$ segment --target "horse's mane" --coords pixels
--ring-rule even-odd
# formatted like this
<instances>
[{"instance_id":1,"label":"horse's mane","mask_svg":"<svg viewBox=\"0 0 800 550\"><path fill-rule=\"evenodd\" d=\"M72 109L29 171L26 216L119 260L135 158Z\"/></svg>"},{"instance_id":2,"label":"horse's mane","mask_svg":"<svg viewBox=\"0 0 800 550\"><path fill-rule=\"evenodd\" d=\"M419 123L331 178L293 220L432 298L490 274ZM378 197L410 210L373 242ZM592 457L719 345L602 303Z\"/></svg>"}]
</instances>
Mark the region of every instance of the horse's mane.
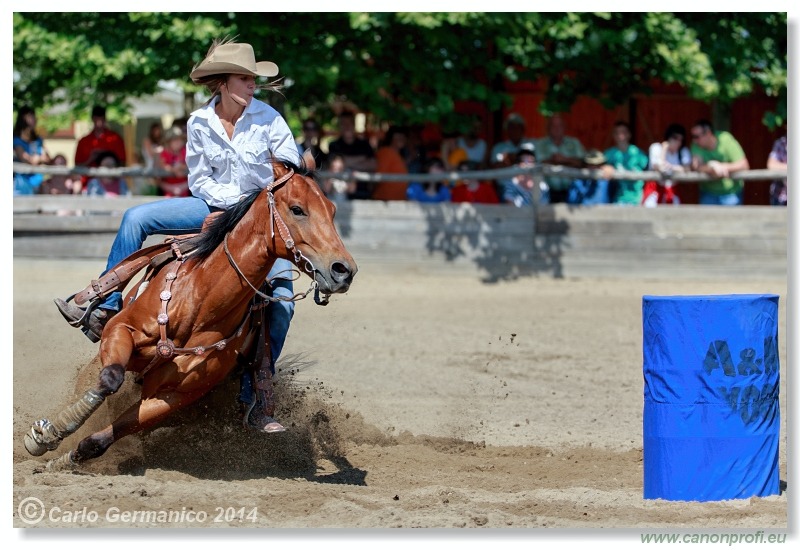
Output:
<instances>
[{"instance_id":1,"label":"horse's mane","mask_svg":"<svg viewBox=\"0 0 800 550\"><path fill-rule=\"evenodd\" d=\"M201 235L200 240L193 255L201 261L209 256L223 241L225 237L241 220L261 193L262 189L257 189L246 194L244 198L215 218ZM301 158L302 165L299 166L290 161L279 159L273 161L281 163L298 174L314 178L314 172L306 168L305 164Z\"/></svg>"}]
</instances>

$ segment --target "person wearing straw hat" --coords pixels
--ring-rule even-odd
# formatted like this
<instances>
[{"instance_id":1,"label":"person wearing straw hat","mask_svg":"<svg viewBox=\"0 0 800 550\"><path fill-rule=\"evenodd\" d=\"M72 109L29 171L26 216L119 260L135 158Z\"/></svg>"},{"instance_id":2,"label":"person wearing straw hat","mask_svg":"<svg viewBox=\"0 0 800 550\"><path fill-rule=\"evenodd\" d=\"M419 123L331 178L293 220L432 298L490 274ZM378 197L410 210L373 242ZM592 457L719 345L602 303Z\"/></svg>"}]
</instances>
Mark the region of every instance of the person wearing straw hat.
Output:
<instances>
[{"instance_id":1,"label":"person wearing straw hat","mask_svg":"<svg viewBox=\"0 0 800 550\"><path fill-rule=\"evenodd\" d=\"M165 199L132 207L125 213L108 258L106 272L140 248L147 237L154 234L175 235L199 232L207 216L212 212L228 209L251 191L265 187L273 180L272 157L300 165L300 158L292 133L282 116L274 108L253 96L260 89L276 90L277 84L257 85L256 78L275 77L279 67L271 61L256 61L252 45L227 39L215 39L202 61L195 65L190 74L192 81L205 87L212 96L205 104L191 114L187 126L187 147L186 160L191 197ZM111 295L84 320L84 309L60 299L54 300L61 314L75 326L79 326L91 341L98 341L109 318L120 310L123 296L117 292ZM268 376L274 375L274 364L282 349L294 310L294 302L278 301L270 309L270 347L272 356ZM245 420L250 427L266 433L285 431L284 427L272 418L267 397L256 391L257 407L244 407L250 412ZM267 277L278 277L272 284L274 295L293 297L292 281L281 277L291 276L291 262L278 259ZM244 404L253 403L252 378L243 375L240 400Z\"/></svg>"},{"instance_id":2,"label":"person wearing straw hat","mask_svg":"<svg viewBox=\"0 0 800 550\"><path fill-rule=\"evenodd\" d=\"M613 173L613 167L608 164L604 153L596 149L589 149L583 157L583 167L596 170L594 178L590 177L573 180L568 190L567 203L588 205L595 204L605 204L610 202L609 191L609 178Z\"/></svg>"}]
</instances>

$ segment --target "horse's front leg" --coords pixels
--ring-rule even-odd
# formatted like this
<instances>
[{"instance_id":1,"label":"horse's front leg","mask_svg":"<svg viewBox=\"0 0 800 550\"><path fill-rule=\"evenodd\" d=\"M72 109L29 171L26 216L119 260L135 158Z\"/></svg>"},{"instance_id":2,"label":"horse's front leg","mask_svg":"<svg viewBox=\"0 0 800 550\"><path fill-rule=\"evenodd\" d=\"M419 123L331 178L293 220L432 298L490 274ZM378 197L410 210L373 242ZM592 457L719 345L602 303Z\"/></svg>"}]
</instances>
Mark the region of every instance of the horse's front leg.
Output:
<instances>
[{"instance_id":1,"label":"horse's front leg","mask_svg":"<svg viewBox=\"0 0 800 550\"><path fill-rule=\"evenodd\" d=\"M105 428L81 440L76 449L66 453L59 458L48 462L46 467L48 471L55 471L75 468L85 461L101 456L115 442L124 437L152 427L156 425L173 412L193 402L208 392L207 387L190 393L185 393L174 390L162 390L157 392L155 396L141 400L132 406L111 424Z\"/></svg>"},{"instance_id":2,"label":"horse's front leg","mask_svg":"<svg viewBox=\"0 0 800 550\"><path fill-rule=\"evenodd\" d=\"M24 435L25 448L32 456L39 456L58 447L63 439L76 432L100 406L108 396L117 392L124 381L125 371L133 349L133 339L129 330L122 326L108 333L101 346L101 362L104 366L100 373L97 386L89 390L76 402L57 414L53 421L42 419L35 422L30 431Z\"/></svg>"}]
</instances>

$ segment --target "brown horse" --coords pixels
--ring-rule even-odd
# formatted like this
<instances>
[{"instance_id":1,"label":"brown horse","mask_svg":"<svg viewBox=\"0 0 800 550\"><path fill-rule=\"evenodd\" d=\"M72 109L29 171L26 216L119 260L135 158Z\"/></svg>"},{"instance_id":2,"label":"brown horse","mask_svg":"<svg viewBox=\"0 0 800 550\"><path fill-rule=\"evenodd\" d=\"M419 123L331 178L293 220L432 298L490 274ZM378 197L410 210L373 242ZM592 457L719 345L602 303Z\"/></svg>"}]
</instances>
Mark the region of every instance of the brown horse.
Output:
<instances>
[{"instance_id":1,"label":"brown horse","mask_svg":"<svg viewBox=\"0 0 800 550\"><path fill-rule=\"evenodd\" d=\"M244 327L250 315L254 296L264 294L257 290L277 258L286 258L310 275L317 290L325 295L347 291L358 268L334 227L335 206L324 196L308 170L278 160L274 163L274 181L265 189L257 191L220 215L202 232L196 250L185 255L175 249L176 259L157 270L144 289L136 288L129 292L122 310L109 321L103 332L99 351L102 368L96 388L88 390L81 399L58 414L53 421L39 419L25 436L25 448L36 457L56 448L63 439L76 431L107 398L121 388L127 370L138 374L141 380L141 399L107 427L81 440L75 449L46 464L48 469L70 468L102 455L113 443L123 437L153 427L175 411L195 401L226 378L236 364L238 355L254 344Z\"/></svg>"}]
</instances>

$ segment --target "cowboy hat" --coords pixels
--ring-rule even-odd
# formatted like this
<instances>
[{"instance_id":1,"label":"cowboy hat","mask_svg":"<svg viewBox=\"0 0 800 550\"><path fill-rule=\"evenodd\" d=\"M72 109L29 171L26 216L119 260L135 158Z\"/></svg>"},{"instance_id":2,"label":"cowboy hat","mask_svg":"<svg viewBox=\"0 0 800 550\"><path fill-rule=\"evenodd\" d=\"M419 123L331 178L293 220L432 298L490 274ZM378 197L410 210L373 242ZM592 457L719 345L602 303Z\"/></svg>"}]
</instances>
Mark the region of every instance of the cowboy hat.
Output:
<instances>
[{"instance_id":1,"label":"cowboy hat","mask_svg":"<svg viewBox=\"0 0 800 550\"><path fill-rule=\"evenodd\" d=\"M203 77L221 74L242 74L263 77L272 77L277 75L279 71L278 67L275 63L268 61L256 62L252 45L244 43L227 43L216 46L191 72L190 77L194 82Z\"/></svg>"},{"instance_id":2,"label":"cowboy hat","mask_svg":"<svg viewBox=\"0 0 800 550\"><path fill-rule=\"evenodd\" d=\"M590 149L586 154L583 159L585 164L593 166L598 166L606 163L606 158L603 153L595 149Z\"/></svg>"}]
</instances>

